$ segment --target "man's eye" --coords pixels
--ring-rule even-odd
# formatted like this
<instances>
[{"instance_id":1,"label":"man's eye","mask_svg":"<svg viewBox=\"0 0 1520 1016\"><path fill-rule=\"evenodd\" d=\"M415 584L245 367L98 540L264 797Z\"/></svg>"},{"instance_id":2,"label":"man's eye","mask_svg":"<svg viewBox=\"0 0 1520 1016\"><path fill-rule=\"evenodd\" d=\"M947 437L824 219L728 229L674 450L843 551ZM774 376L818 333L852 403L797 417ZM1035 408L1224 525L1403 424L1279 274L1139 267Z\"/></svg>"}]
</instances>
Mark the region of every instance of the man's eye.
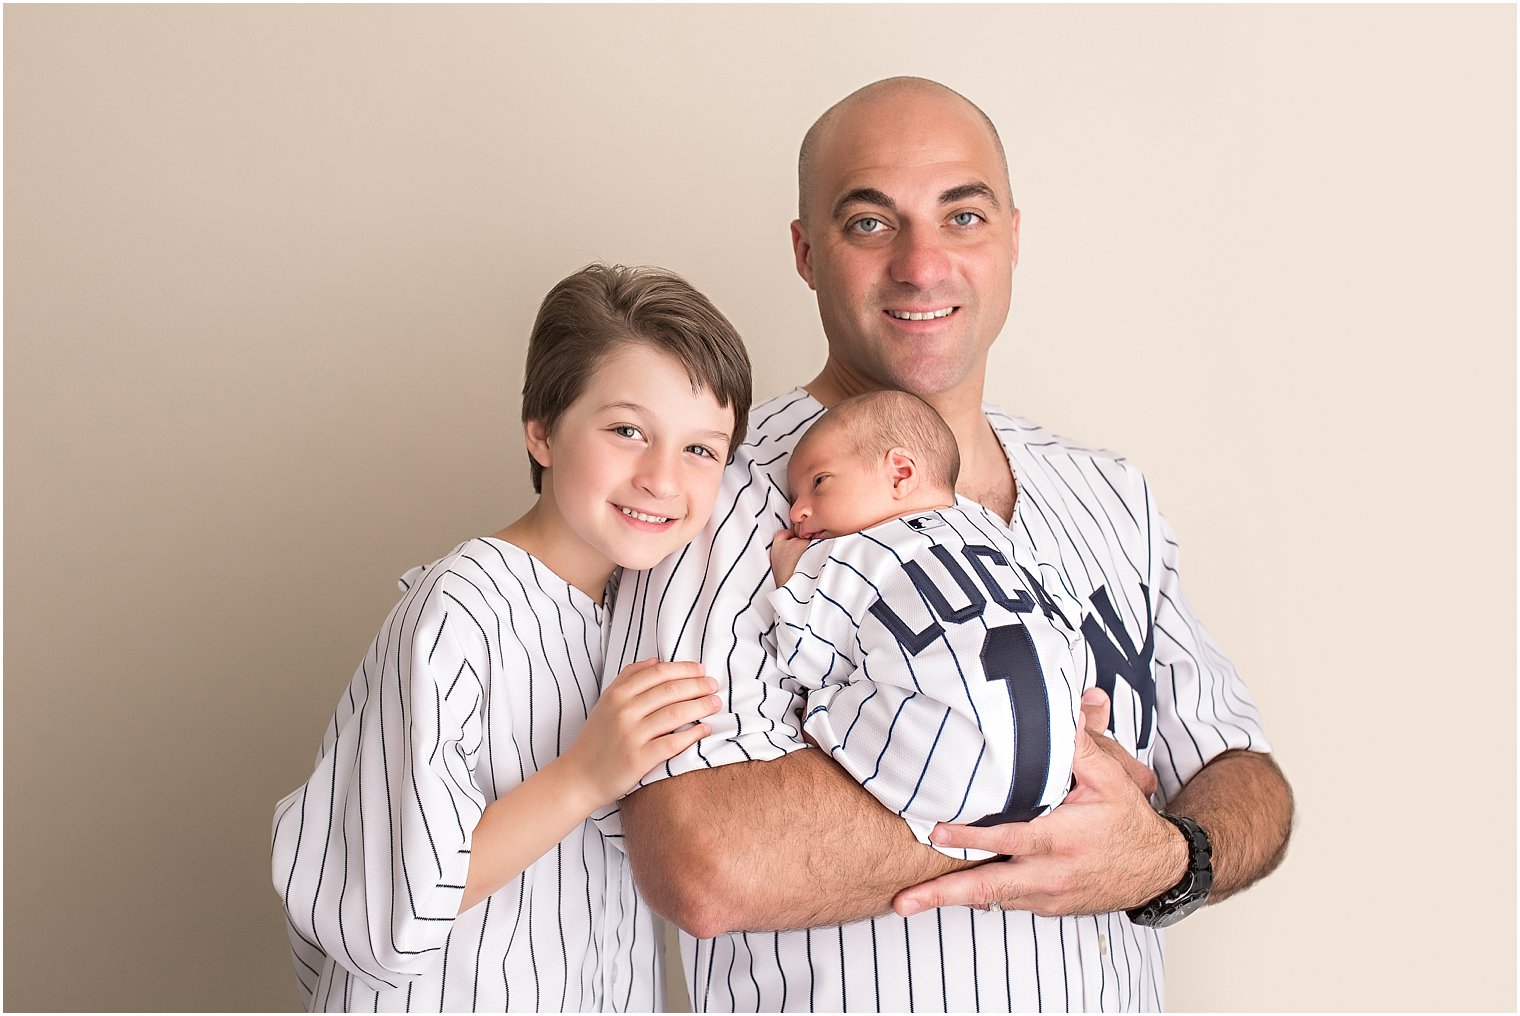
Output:
<instances>
[{"instance_id":1,"label":"man's eye","mask_svg":"<svg viewBox=\"0 0 1520 1016\"><path fill-rule=\"evenodd\" d=\"M630 425L618 425L611 428L612 432L626 438L633 439L638 439L642 437L642 433L637 427Z\"/></svg>"},{"instance_id":2,"label":"man's eye","mask_svg":"<svg viewBox=\"0 0 1520 1016\"><path fill-rule=\"evenodd\" d=\"M849 228L855 232L863 234L871 234L879 232L885 228L885 224L878 219L871 217L865 217L852 222Z\"/></svg>"},{"instance_id":3,"label":"man's eye","mask_svg":"<svg viewBox=\"0 0 1520 1016\"><path fill-rule=\"evenodd\" d=\"M955 225L964 227L973 225L981 221L984 221L982 216L975 212L963 211L954 215L951 220Z\"/></svg>"}]
</instances>

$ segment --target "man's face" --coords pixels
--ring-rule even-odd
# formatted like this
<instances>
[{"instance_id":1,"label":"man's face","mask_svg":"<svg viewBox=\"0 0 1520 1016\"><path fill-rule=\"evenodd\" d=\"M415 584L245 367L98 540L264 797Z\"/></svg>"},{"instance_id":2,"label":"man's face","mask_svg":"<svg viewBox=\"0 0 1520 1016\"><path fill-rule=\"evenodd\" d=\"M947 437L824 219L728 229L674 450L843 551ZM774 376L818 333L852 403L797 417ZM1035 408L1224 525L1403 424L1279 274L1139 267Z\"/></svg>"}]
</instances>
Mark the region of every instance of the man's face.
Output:
<instances>
[{"instance_id":1,"label":"man's face","mask_svg":"<svg viewBox=\"0 0 1520 1016\"><path fill-rule=\"evenodd\" d=\"M879 387L899 388L927 398L951 392L981 395L987 352L1006 320L1017 253L1018 221L997 149L979 115L952 96L903 92L863 102L842 112L819 140L808 185L808 220L793 223L793 243L799 275L815 290L829 346L829 372L847 395Z\"/></svg>"}]
</instances>

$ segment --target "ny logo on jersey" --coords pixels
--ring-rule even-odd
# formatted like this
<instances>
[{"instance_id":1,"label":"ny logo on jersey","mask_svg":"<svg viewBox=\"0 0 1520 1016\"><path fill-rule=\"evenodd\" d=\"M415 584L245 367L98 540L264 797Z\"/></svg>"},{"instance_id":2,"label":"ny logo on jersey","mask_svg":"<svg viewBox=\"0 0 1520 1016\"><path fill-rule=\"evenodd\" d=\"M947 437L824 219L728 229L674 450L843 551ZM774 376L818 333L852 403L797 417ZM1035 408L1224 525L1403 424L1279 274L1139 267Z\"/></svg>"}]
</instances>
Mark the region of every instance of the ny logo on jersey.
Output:
<instances>
[{"instance_id":1,"label":"ny logo on jersey","mask_svg":"<svg viewBox=\"0 0 1520 1016\"><path fill-rule=\"evenodd\" d=\"M1134 645L1107 593L1106 587L1099 587L1089 599L1096 613L1083 618L1081 630L1092 652L1097 670L1097 686L1113 700L1118 678L1123 678L1139 699L1141 724L1136 743L1137 750L1149 745L1156 704L1156 689L1152 663L1155 641L1155 633L1148 587L1142 583L1140 589L1144 607L1144 638L1138 650ZM1114 731L1114 718L1111 713L1109 729Z\"/></svg>"}]
</instances>

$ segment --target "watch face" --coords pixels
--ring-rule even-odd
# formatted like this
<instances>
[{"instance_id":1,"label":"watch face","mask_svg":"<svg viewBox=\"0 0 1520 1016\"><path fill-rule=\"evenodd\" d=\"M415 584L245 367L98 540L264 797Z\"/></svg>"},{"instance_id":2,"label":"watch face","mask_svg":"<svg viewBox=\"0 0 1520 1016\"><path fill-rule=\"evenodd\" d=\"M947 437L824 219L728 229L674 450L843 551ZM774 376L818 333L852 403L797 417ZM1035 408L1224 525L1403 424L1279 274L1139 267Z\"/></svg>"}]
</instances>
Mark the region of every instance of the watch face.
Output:
<instances>
[{"instance_id":1,"label":"watch face","mask_svg":"<svg viewBox=\"0 0 1520 1016\"><path fill-rule=\"evenodd\" d=\"M1170 926L1182 920L1203 905L1205 897L1195 897L1170 909L1153 923L1153 927L1162 928Z\"/></svg>"}]
</instances>

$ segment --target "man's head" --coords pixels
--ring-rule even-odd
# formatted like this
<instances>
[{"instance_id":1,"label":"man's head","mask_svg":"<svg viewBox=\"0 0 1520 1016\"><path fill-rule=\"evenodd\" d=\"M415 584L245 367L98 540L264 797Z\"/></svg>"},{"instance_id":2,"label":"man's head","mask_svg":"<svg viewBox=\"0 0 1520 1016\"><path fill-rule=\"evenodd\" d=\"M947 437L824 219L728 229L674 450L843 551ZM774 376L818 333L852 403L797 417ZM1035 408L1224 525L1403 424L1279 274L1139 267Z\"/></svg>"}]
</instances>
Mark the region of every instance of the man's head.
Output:
<instances>
[{"instance_id":1,"label":"man's head","mask_svg":"<svg viewBox=\"0 0 1520 1016\"><path fill-rule=\"evenodd\" d=\"M522 420L542 422L547 432L580 396L608 356L632 344L643 344L674 357L684 368L693 391L706 390L724 407L733 410L734 430L729 451L743 442L752 392L750 363L741 337L716 307L678 274L656 268L593 264L565 278L546 294L529 338L522 402ZM529 454L534 491L541 494L542 466Z\"/></svg>"},{"instance_id":2,"label":"man's head","mask_svg":"<svg viewBox=\"0 0 1520 1016\"><path fill-rule=\"evenodd\" d=\"M958 395L980 402L987 352L1006 320L1018 247L1018 223L1001 142L984 112L946 86L918 78L892 78L863 87L829 109L809 130L799 155L799 218L791 227L798 274L816 291L830 357L817 385L826 401L878 387L900 388L930 399Z\"/></svg>"},{"instance_id":3,"label":"man's head","mask_svg":"<svg viewBox=\"0 0 1520 1016\"><path fill-rule=\"evenodd\" d=\"M788 479L793 499L791 517L797 534L812 540L856 532L907 513L953 504L960 465L959 451L953 432L934 409L918 397L904 391L878 390L846 399L829 410L799 441L789 462Z\"/></svg>"}]
</instances>

